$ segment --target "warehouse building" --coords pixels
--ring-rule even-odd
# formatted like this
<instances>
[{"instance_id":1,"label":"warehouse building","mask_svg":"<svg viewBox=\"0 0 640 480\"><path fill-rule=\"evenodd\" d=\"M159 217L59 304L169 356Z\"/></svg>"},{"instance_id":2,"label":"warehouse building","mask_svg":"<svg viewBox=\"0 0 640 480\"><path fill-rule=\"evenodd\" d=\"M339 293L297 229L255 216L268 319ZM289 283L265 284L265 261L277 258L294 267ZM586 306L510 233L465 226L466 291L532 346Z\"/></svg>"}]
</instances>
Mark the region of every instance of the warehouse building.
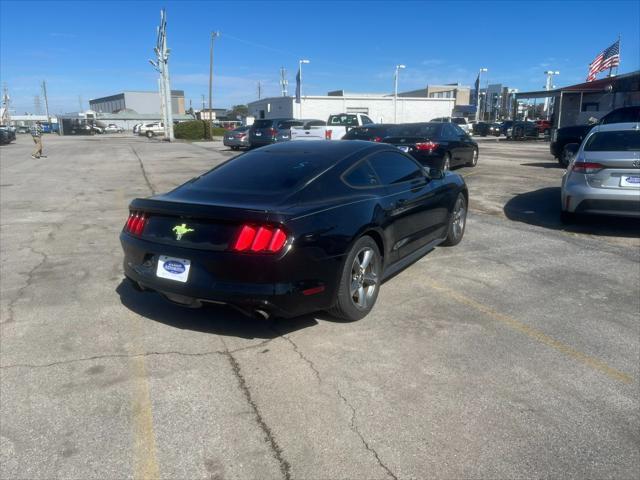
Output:
<instances>
[{"instance_id":1,"label":"warehouse building","mask_svg":"<svg viewBox=\"0 0 640 480\"><path fill-rule=\"evenodd\" d=\"M261 99L248 104L249 114L257 119L290 118L298 118L327 120L330 115L342 113L364 113L376 122L381 123L398 123L425 122L437 117L450 116L455 104L455 98L401 97L396 98L392 95L352 94L341 91L330 92L327 96L303 96L300 104L296 103L294 97L286 96Z\"/></svg>"},{"instance_id":2,"label":"warehouse building","mask_svg":"<svg viewBox=\"0 0 640 480\"><path fill-rule=\"evenodd\" d=\"M126 91L120 93L105 97L89 100L90 110L100 113L116 113L122 111L129 111L141 114L157 114L161 112L161 107L160 96L158 92L148 91ZM172 113L181 115L185 114L185 108L184 91L180 90L171 90L172 103Z\"/></svg>"}]
</instances>

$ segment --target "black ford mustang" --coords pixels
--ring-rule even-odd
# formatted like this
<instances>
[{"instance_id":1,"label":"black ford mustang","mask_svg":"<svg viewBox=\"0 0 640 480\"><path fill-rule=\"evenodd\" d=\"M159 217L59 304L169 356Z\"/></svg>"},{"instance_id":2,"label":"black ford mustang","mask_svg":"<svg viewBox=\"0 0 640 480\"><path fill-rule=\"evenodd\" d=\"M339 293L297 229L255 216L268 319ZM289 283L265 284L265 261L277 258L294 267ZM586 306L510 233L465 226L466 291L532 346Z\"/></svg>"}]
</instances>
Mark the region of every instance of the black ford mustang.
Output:
<instances>
[{"instance_id":1,"label":"black ford mustang","mask_svg":"<svg viewBox=\"0 0 640 480\"><path fill-rule=\"evenodd\" d=\"M250 315L291 317L320 310L328 310L335 315L352 321L364 317L374 306L382 280L400 270L438 244L456 245L464 234L468 201L467 187L459 175L432 169L428 172L410 156L389 145L359 141L340 142L319 141L315 142L289 142L265 147L240 155L189 181L168 193L134 201L130 204L130 214L120 237L125 254L123 271L137 289L158 291L173 302L196 307L205 302L228 304Z\"/></svg>"}]
</instances>

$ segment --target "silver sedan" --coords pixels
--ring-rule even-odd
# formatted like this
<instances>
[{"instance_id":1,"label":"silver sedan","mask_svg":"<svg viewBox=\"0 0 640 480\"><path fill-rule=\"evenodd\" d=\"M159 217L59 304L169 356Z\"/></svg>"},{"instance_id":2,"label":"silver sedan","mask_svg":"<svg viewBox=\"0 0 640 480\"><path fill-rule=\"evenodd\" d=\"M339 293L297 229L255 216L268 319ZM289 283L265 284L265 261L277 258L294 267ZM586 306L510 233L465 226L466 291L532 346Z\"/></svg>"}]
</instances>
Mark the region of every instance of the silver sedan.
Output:
<instances>
[{"instance_id":1,"label":"silver sedan","mask_svg":"<svg viewBox=\"0 0 640 480\"><path fill-rule=\"evenodd\" d=\"M603 124L593 128L580 145L571 144L566 147L574 155L562 179L561 198L562 218L564 222L573 220L577 214L617 215L621 216L640 217L640 123Z\"/></svg>"},{"instance_id":2,"label":"silver sedan","mask_svg":"<svg viewBox=\"0 0 640 480\"><path fill-rule=\"evenodd\" d=\"M237 150L241 148L247 148L250 146L249 143L248 131L250 127L248 126L242 126L230 131L225 133L223 139L223 144L229 147L233 150Z\"/></svg>"}]
</instances>

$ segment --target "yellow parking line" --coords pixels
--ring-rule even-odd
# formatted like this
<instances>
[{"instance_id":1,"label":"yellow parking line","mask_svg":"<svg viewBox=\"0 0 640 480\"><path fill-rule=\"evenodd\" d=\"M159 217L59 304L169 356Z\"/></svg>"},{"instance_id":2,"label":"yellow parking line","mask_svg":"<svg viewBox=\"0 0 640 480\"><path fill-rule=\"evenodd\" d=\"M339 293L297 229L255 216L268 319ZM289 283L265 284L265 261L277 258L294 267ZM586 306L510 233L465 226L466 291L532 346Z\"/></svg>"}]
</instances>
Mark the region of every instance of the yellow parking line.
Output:
<instances>
[{"instance_id":1,"label":"yellow parking line","mask_svg":"<svg viewBox=\"0 0 640 480\"><path fill-rule=\"evenodd\" d=\"M530 338L538 341L594 369L603 373L611 378L627 384L634 382L631 376L609 366L605 362L576 350L536 329L525 324L509 316L496 311L489 307L432 281L427 280L426 283L433 288L444 293L451 298L484 314L519 332L524 334Z\"/></svg>"}]
</instances>

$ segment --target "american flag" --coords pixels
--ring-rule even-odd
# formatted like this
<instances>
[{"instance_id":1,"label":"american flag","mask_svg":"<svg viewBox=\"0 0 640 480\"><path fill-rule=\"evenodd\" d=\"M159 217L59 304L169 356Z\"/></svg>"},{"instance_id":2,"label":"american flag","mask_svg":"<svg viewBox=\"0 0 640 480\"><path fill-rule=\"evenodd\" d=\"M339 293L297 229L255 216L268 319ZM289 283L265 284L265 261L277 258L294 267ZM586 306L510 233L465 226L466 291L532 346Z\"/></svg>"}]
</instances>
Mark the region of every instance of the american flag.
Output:
<instances>
[{"instance_id":1,"label":"american flag","mask_svg":"<svg viewBox=\"0 0 640 480\"><path fill-rule=\"evenodd\" d=\"M597 73L598 73L610 68L617 67L620 62L620 39L598 55L589 66L589 70L587 78L587 82L595 81Z\"/></svg>"}]
</instances>

